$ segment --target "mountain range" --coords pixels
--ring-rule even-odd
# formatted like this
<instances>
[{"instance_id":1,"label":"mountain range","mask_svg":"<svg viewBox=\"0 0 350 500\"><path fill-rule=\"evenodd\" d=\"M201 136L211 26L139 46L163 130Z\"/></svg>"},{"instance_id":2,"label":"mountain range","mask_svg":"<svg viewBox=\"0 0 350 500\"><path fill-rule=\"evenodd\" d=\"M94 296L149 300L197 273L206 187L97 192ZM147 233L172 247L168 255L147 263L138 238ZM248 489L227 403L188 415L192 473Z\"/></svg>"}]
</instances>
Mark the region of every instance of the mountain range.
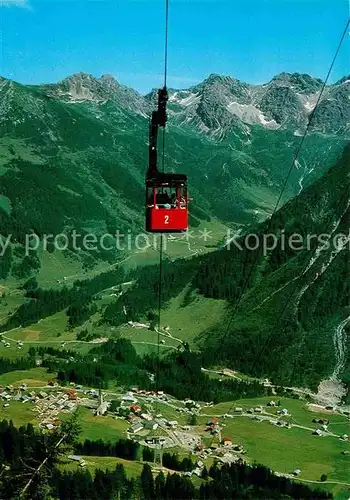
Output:
<instances>
[{"instance_id":1,"label":"mountain range","mask_svg":"<svg viewBox=\"0 0 350 500\"><path fill-rule=\"evenodd\" d=\"M14 234L19 244L23 234L33 231L40 236L75 229L83 233L92 230L98 234L120 230L141 231L144 227L144 177L147 166L148 120L155 103L155 90L144 96L120 84L110 74L97 78L80 72L56 84L24 85L2 78L0 82L0 216L2 235ZM263 220L271 214L311 113L319 97L324 82L306 75L282 73L263 85L249 85L233 78L213 74L201 83L186 90L169 89L169 119L166 132L165 169L188 174L190 194L192 198L190 224L193 228L205 221L216 220L237 230ZM349 137L349 78L344 78L334 84L326 86L298 159L293 168L282 199L281 205L316 180L334 163ZM102 260L114 261L118 252L101 252L87 257L95 262Z\"/></svg>"}]
</instances>

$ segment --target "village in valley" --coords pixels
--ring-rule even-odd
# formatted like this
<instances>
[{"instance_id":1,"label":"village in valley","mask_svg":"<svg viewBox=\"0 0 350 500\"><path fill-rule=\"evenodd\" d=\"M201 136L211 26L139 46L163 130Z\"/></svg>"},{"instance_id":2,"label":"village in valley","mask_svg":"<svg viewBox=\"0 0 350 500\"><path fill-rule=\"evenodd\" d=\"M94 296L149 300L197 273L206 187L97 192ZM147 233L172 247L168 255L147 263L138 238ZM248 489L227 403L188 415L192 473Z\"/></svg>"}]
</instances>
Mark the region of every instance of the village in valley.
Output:
<instances>
[{"instance_id":1,"label":"village in valley","mask_svg":"<svg viewBox=\"0 0 350 500\"><path fill-rule=\"evenodd\" d=\"M195 459L195 470L182 472L188 476L197 475L200 479L204 468L214 462L223 463L234 463L242 459L251 459L251 450L234 430L233 422L245 422L249 425L260 425L264 422L281 429L303 428L316 439L324 437L332 437L348 444L349 439L346 433L335 433L335 427L328 427L333 418L339 417L340 412L331 407L323 408L308 403L310 417L308 425L297 423L292 413L277 400L265 398L264 403L253 406L240 404L227 404L201 403L188 399L180 401L161 391L145 391L135 387L124 393L113 392L71 384L65 387L59 386L55 380L50 380L46 387L40 388L27 387L25 383L0 387L1 415L3 419L12 404L30 405L33 416L41 428L48 432L59 426L68 415L83 408L90 422L95 421L110 426L111 419L120 425L118 438L129 439L137 442L142 446L154 449L158 462L154 464L155 470L161 463L161 454L167 450L179 450ZM294 465L288 470L274 472L287 477L302 477L303 472L296 457ZM74 455L68 455L68 459L83 467L88 466L88 459ZM315 410L324 412L322 417L312 417ZM349 454L349 449L344 447L342 454ZM349 418L349 414L341 417Z\"/></svg>"}]
</instances>

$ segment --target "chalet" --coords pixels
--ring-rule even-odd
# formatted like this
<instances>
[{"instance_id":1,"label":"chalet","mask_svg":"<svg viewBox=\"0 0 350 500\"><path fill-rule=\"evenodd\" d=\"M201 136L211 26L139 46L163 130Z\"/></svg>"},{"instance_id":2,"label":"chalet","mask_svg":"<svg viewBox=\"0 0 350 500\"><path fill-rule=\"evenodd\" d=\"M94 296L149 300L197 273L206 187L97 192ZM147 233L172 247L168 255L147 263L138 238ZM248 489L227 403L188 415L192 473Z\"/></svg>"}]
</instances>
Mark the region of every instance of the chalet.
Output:
<instances>
[{"instance_id":1,"label":"chalet","mask_svg":"<svg viewBox=\"0 0 350 500\"><path fill-rule=\"evenodd\" d=\"M192 408L193 406L197 406L196 405L195 401L188 399L190 400L185 400L184 403L187 408Z\"/></svg>"},{"instance_id":2,"label":"chalet","mask_svg":"<svg viewBox=\"0 0 350 500\"><path fill-rule=\"evenodd\" d=\"M287 409L284 409L277 411L277 414L281 415L286 416L288 415L288 411Z\"/></svg>"},{"instance_id":3,"label":"chalet","mask_svg":"<svg viewBox=\"0 0 350 500\"><path fill-rule=\"evenodd\" d=\"M238 444L234 444L233 446L233 450L239 452L243 451L243 446Z\"/></svg>"},{"instance_id":4,"label":"chalet","mask_svg":"<svg viewBox=\"0 0 350 500\"><path fill-rule=\"evenodd\" d=\"M263 410L262 407L256 407L255 409L254 407L254 412L258 413L262 413Z\"/></svg>"},{"instance_id":5,"label":"chalet","mask_svg":"<svg viewBox=\"0 0 350 500\"><path fill-rule=\"evenodd\" d=\"M138 401L136 400L131 392L127 392L122 398L122 401L125 401L135 403Z\"/></svg>"},{"instance_id":6,"label":"chalet","mask_svg":"<svg viewBox=\"0 0 350 500\"><path fill-rule=\"evenodd\" d=\"M220 462L228 464L234 463L238 461L240 459L235 455L234 455L231 453L224 453L224 455L220 458Z\"/></svg>"},{"instance_id":7,"label":"chalet","mask_svg":"<svg viewBox=\"0 0 350 500\"><path fill-rule=\"evenodd\" d=\"M222 441L222 444L225 446L232 446L232 440L228 437L224 437Z\"/></svg>"},{"instance_id":8,"label":"chalet","mask_svg":"<svg viewBox=\"0 0 350 500\"><path fill-rule=\"evenodd\" d=\"M130 405L130 410L134 413L136 414L141 412L142 411L141 406L137 405L132 405L131 407Z\"/></svg>"},{"instance_id":9,"label":"chalet","mask_svg":"<svg viewBox=\"0 0 350 500\"><path fill-rule=\"evenodd\" d=\"M151 421L150 422L146 422L144 426L145 429L156 430L158 427L158 423Z\"/></svg>"},{"instance_id":10,"label":"chalet","mask_svg":"<svg viewBox=\"0 0 350 500\"><path fill-rule=\"evenodd\" d=\"M313 431L312 434L315 435L322 436L322 431L319 429L317 429Z\"/></svg>"},{"instance_id":11,"label":"chalet","mask_svg":"<svg viewBox=\"0 0 350 500\"><path fill-rule=\"evenodd\" d=\"M164 437L152 436L154 437L149 437L145 439L145 442L148 444L164 444L166 440Z\"/></svg>"},{"instance_id":12,"label":"chalet","mask_svg":"<svg viewBox=\"0 0 350 500\"><path fill-rule=\"evenodd\" d=\"M69 455L68 458L69 459L73 461L75 461L79 462L83 459L82 458L81 456L73 455Z\"/></svg>"},{"instance_id":13,"label":"chalet","mask_svg":"<svg viewBox=\"0 0 350 500\"><path fill-rule=\"evenodd\" d=\"M267 406L274 407L276 406L276 402L272 400L273 401L268 402L267 405Z\"/></svg>"},{"instance_id":14,"label":"chalet","mask_svg":"<svg viewBox=\"0 0 350 500\"><path fill-rule=\"evenodd\" d=\"M139 422L132 426L129 432L134 433L136 433L142 430L143 428L143 424Z\"/></svg>"},{"instance_id":15,"label":"chalet","mask_svg":"<svg viewBox=\"0 0 350 500\"><path fill-rule=\"evenodd\" d=\"M212 419L208 421L206 425L209 426L216 426L218 423L218 421L216 417L213 417Z\"/></svg>"},{"instance_id":16,"label":"chalet","mask_svg":"<svg viewBox=\"0 0 350 500\"><path fill-rule=\"evenodd\" d=\"M178 422L174 420L175 421L169 421L168 423L170 427L175 428L177 427L178 423Z\"/></svg>"},{"instance_id":17,"label":"chalet","mask_svg":"<svg viewBox=\"0 0 350 500\"><path fill-rule=\"evenodd\" d=\"M311 421L314 423L322 424L327 425L329 424L329 419L327 418L315 418Z\"/></svg>"},{"instance_id":18,"label":"chalet","mask_svg":"<svg viewBox=\"0 0 350 500\"><path fill-rule=\"evenodd\" d=\"M205 447L204 443L203 442L199 442L198 444L197 442L196 449L198 451L203 451Z\"/></svg>"},{"instance_id":19,"label":"chalet","mask_svg":"<svg viewBox=\"0 0 350 500\"><path fill-rule=\"evenodd\" d=\"M76 400L77 396L76 392L72 390L73 391L70 391L67 393L68 399L69 400L71 401Z\"/></svg>"},{"instance_id":20,"label":"chalet","mask_svg":"<svg viewBox=\"0 0 350 500\"><path fill-rule=\"evenodd\" d=\"M300 469L296 469L291 473L295 476L296 476L300 475L301 471Z\"/></svg>"},{"instance_id":21,"label":"chalet","mask_svg":"<svg viewBox=\"0 0 350 500\"><path fill-rule=\"evenodd\" d=\"M142 413L141 416L144 420L149 421L153 420L152 419L152 415L146 413Z\"/></svg>"}]
</instances>

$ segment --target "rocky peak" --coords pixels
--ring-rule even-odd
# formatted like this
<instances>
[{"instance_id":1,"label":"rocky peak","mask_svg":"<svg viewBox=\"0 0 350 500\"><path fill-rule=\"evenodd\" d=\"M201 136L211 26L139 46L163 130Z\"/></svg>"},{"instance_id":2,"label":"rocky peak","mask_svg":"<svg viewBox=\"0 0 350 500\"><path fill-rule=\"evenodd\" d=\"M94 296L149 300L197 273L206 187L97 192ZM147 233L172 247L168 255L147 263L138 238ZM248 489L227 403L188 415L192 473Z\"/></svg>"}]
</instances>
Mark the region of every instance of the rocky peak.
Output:
<instances>
[{"instance_id":1,"label":"rocky peak","mask_svg":"<svg viewBox=\"0 0 350 500\"><path fill-rule=\"evenodd\" d=\"M122 107L133 111L140 114L144 114L148 112L149 104L145 98L140 94L132 89L122 85L110 74L105 74L98 78L86 73L78 73L70 76L51 88L49 92L60 98L71 102L78 101L98 103L103 103L108 101L112 101Z\"/></svg>"},{"instance_id":2,"label":"rocky peak","mask_svg":"<svg viewBox=\"0 0 350 500\"><path fill-rule=\"evenodd\" d=\"M342 85L342 84L350 82L350 75L346 76L345 76L336 82L335 83L334 85Z\"/></svg>"},{"instance_id":3,"label":"rocky peak","mask_svg":"<svg viewBox=\"0 0 350 500\"><path fill-rule=\"evenodd\" d=\"M293 73L294 74L283 72L274 77L270 82L270 84L281 86L287 86L299 93L308 94L314 93L321 89L323 83L321 79L314 78L307 74Z\"/></svg>"},{"instance_id":4,"label":"rocky peak","mask_svg":"<svg viewBox=\"0 0 350 500\"><path fill-rule=\"evenodd\" d=\"M100 80L103 82L104 82L109 85L118 86L119 84L117 80L115 79L113 75L109 74L105 74L101 76Z\"/></svg>"}]
</instances>

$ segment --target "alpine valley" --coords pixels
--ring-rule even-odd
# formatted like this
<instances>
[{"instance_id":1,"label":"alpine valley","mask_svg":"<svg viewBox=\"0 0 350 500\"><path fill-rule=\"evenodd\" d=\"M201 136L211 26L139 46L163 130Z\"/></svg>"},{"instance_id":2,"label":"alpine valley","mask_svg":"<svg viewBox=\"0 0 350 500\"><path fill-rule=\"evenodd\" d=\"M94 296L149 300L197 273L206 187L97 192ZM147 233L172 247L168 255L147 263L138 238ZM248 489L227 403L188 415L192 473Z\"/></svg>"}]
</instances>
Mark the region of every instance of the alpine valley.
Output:
<instances>
[{"instance_id":1,"label":"alpine valley","mask_svg":"<svg viewBox=\"0 0 350 500\"><path fill-rule=\"evenodd\" d=\"M81 72L56 84L28 86L4 79L0 80L0 147L1 154L0 213L2 242L11 235L11 241L0 261L0 278L22 280L39 274L39 279L47 275L63 280L66 260L85 272L104 269L104 263L113 266L119 260L130 257L135 249L106 251L69 248L56 254L61 262L56 274L49 269L55 262L51 249L23 254L24 234L36 233L38 239L50 234L78 232L83 235L92 231L97 234L144 230L144 177L146 168L149 116L155 106L156 92L143 96L119 83L109 74L98 78ZM318 100L323 82L308 75L282 73L264 85L253 86L232 78L212 74L203 82L187 90L170 90L168 124L166 134L165 163L167 170L187 173L190 180L191 212L190 229L207 226L233 229L233 234L243 234L260 222L259 231L264 232L264 220L271 214L310 116ZM242 315L233 325L234 354L227 356L237 368L247 371L253 353L245 354L253 338L270 330L291 284L298 283L298 296L290 314L290 345L276 330L276 335L285 346L274 359L274 363L259 364L258 375L278 373L280 365L291 376L286 360L294 361L289 350L297 349L300 359L300 342L310 344L310 349L331 349L332 332L344 318L340 308L346 305L346 290L341 273L337 275L342 285L342 300L332 280L322 293L329 297L333 311L306 308L307 321L301 321L300 312L304 300L310 305L307 295L330 275L339 261L346 272L346 251L331 255L326 264L321 250L313 248L317 255L310 260L309 282L305 283L301 258L286 252L262 260L255 276L251 277L251 289L241 306ZM350 78L345 78L327 87L309 125L309 130L287 184L280 206L293 198L273 219L276 230L287 228L288 232L320 232L328 217L334 218L335 227L341 223L345 200L336 210L334 205L340 197L338 190L346 186L348 165L345 152L339 160L350 134L349 115ZM246 276L249 257L243 252L233 253L223 251L195 260L200 270L192 287L213 298L233 300L238 297ZM305 356L314 367L310 376L315 382L331 368L333 360L322 355L313 356L304 349ZM305 324L314 324L309 315L315 315L314 337L305 332ZM177 270L190 265L181 260L176 263L175 276L188 275ZM325 342L317 343L321 328L330 332ZM175 257L188 257L188 244L181 247ZM217 245L206 245L193 253L206 253ZM147 294L148 266L141 289ZM55 280L45 279L42 284L49 289ZM142 313L143 301L135 300L135 307ZM172 295L182 290L184 283L172 288ZM333 164L336 173L324 175ZM321 268L315 279L311 270ZM321 291L312 293L319 302ZM11 317L7 322L19 326ZM330 324L320 319L325 314ZM257 311L247 316L246 311Z\"/></svg>"},{"instance_id":2,"label":"alpine valley","mask_svg":"<svg viewBox=\"0 0 350 500\"><path fill-rule=\"evenodd\" d=\"M160 274L159 257L160 235L141 248L135 236L144 236L144 183L148 156L149 117L156 106L156 90L143 96L107 75L97 78L81 72L58 83L26 86L0 77L0 400L0 443L13 443L0 448L6 467L0 470L0 497L11 498L11 481L20 488L20 452L34 471L45 457L47 446L53 450L48 465L30 486L31 498L50 498L35 493L50 490L55 498L87 498L87 491L110 498L283 498L348 498L349 350L349 270L350 76L325 87L322 81L305 74L281 73L262 86L215 74L189 89L169 89L168 120L164 138L166 171L188 174L189 184L190 232L166 237ZM169 450L163 456L168 477L153 478L149 464L157 460L153 444L161 437ZM96 242L107 235L110 249L81 243L93 234ZM303 242L296 248L284 243L297 234ZM56 437L66 441L64 452L53 446ZM41 460L31 463L32 446ZM52 242L58 234L67 246ZM80 419L80 439L74 418ZM228 437L220 438L224 427Z\"/></svg>"}]
</instances>

